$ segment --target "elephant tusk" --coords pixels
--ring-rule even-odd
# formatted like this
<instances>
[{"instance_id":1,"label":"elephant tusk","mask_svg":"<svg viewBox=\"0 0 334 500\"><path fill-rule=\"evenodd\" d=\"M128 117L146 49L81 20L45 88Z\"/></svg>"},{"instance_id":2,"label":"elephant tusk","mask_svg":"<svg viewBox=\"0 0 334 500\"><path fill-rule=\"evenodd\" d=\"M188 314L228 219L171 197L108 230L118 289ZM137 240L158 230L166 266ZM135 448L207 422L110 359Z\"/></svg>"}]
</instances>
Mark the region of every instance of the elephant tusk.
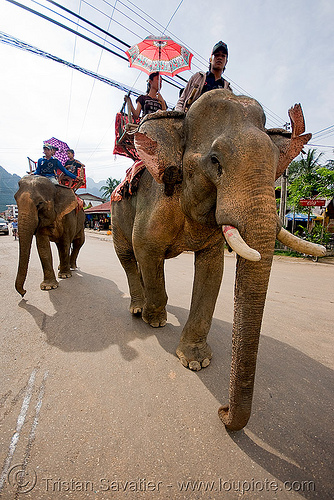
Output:
<instances>
[{"instance_id":1,"label":"elephant tusk","mask_svg":"<svg viewBox=\"0 0 334 500\"><path fill-rule=\"evenodd\" d=\"M305 254L314 256L321 257L326 255L326 248L322 245L316 244L309 241L304 240L290 233L286 229L282 228L277 235L277 239L282 243L292 249L301 253L305 253Z\"/></svg>"},{"instance_id":2,"label":"elephant tusk","mask_svg":"<svg viewBox=\"0 0 334 500\"><path fill-rule=\"evenodd\" d=\"M239 231L233 226L227 225L222 225L222 231L226 241L231 248L240 256L247 260L252 261L260 261L261 257L260 253L254 249L250 248L245 242L240 235Z\"/></svg>"}]
</instances>

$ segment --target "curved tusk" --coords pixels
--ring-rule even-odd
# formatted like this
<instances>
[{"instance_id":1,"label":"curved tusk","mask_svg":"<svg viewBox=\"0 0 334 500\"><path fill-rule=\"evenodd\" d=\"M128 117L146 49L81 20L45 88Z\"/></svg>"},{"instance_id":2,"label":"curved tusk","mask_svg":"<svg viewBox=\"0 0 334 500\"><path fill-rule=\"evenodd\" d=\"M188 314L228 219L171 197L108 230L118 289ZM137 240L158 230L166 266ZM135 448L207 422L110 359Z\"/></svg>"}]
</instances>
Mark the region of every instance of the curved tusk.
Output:
<instances>
[{"instance_id":1,"label":"curved tusk","mask_svg":"<svg viewBox=\"0 0 334 500\"><path fill-rule=\"evenodd\" d=\"M278 234L277 239L282 243L292 249L301 253L305 253L305 254L314 256L321 257L326 255L326 248L322 245L316 244L309 241L304 240L290 233L286 230L283 227Z\"/></svg>"},{"instance_id":2,"label":"curved tusk","mask_svg":"<svg viewBox=\"0 0 334 500\"><path fill-rule=\"evenodd\" d=\"M223 225L222 228L223 234L228 245L240 256L247 260L254 261L258 261L262 258L259 252L249 247L245 242L240 235L239 231L233 226L227 225Z\"/></svg>"}]
</instances>

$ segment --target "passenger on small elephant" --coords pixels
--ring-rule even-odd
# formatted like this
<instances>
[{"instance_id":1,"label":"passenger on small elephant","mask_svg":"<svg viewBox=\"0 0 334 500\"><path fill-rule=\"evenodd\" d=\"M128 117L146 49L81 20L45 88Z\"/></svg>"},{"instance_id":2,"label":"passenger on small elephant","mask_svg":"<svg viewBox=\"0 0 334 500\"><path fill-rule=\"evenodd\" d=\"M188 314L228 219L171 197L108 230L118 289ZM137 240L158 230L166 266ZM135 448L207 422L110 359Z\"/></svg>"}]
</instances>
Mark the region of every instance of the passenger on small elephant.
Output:
<instances>
[{"instance_id":1,"label":"passenger on small elephant","mask_svg":"<svg viewBox=\"0 0 334 500\"><path fill-rule=\"evenodd\" d=\"M81 180L80 176L78 174L78 170L79 168L83 168L86 166L83 164L78 160L74 158L75 153L73 149L69 149L66 151L68 158L68 159L65 164L65 168L73 174L77 176L77 178ZM59 182L62 184L65 184L65 181L68 187L72 188L74 180L68 176L62 173L59 178Z\"/></svg>"},{"instance_id":2,"label":"passenger on small elephant","mask_svg":"<svg viewBox=\"0 0 334 500\"><path fill-rule=\"evenodd\" d=\"M53 155L54 147L51 145L46 143L43 147L44 156L38 160L37 167L33 175L38 175L46 177L55 184L58 184L57 175L57 170L59 170L65 175L74 180L79 180L79 178L74 174L66 169L57 158L55 158L51 155Z\"/></svg>"}]
</instances>

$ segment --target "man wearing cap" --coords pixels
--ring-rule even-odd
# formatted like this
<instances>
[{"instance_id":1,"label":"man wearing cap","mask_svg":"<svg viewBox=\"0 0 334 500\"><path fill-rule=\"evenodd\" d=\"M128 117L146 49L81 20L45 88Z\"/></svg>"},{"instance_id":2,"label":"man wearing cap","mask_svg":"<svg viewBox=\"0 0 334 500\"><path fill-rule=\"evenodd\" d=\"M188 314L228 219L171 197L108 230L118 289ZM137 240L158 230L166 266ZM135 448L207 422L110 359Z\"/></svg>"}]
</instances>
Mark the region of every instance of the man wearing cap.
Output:
<instances>
[{"instance_id":1,"label":"man wearing cap","mask_svg":"<svg viewBox=\"0 0 334 500\"><path fill-rule=\"evenodd\" d=\"M61 163L57 158L52 157L53 152L54 148L52 145L46 143L43 147L43 152L45 156L39 159L37 165L34 175L44 176L50 179L53 183L58 184L56 176L57 174L57 170L59 170L72 179L78 179L76 175L68 171Z\"/></svg>"},{"instance_id":2,"label":"man wearing cap","mask_svg":"<svg viewBox=\"0 0 334 500\"><path fill-rule=\"evenodd\" d=\"M228 81L221 77L224 71L227 63L228 55L228 50L227 45L220 40L213 48L209 63L210 61L209 71L205 73L201 71L196 73L191 77L186 86L175 107L175 111L187 111L192 103L200 97L205 92L215 89L225 89L232 90Z\"/></svg>"}]
</instances>

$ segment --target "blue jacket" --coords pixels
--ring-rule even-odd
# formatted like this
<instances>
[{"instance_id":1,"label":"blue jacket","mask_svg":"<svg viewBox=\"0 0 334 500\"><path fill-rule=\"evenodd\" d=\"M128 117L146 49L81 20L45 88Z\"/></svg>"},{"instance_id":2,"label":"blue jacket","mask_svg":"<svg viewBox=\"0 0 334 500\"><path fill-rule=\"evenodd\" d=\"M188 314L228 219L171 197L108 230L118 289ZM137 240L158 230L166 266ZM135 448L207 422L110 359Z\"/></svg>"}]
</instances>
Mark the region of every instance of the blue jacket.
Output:
<instances>
[{"instance_id":1,"label":"blue jacket","mask_svg":"<svg viewBox=\"0 0 334 500\"><path fill-rule=\"evenodd\" d=\"M40 158L38 161L37 167L34 173L35 175L39 175L47 177L56 177L58 169L62 171L65 175L73 179L76 179L76 175L67 170L61 163L57 158L52 157L48 160L45 158Z\"/></svg>"}]
</instances>

